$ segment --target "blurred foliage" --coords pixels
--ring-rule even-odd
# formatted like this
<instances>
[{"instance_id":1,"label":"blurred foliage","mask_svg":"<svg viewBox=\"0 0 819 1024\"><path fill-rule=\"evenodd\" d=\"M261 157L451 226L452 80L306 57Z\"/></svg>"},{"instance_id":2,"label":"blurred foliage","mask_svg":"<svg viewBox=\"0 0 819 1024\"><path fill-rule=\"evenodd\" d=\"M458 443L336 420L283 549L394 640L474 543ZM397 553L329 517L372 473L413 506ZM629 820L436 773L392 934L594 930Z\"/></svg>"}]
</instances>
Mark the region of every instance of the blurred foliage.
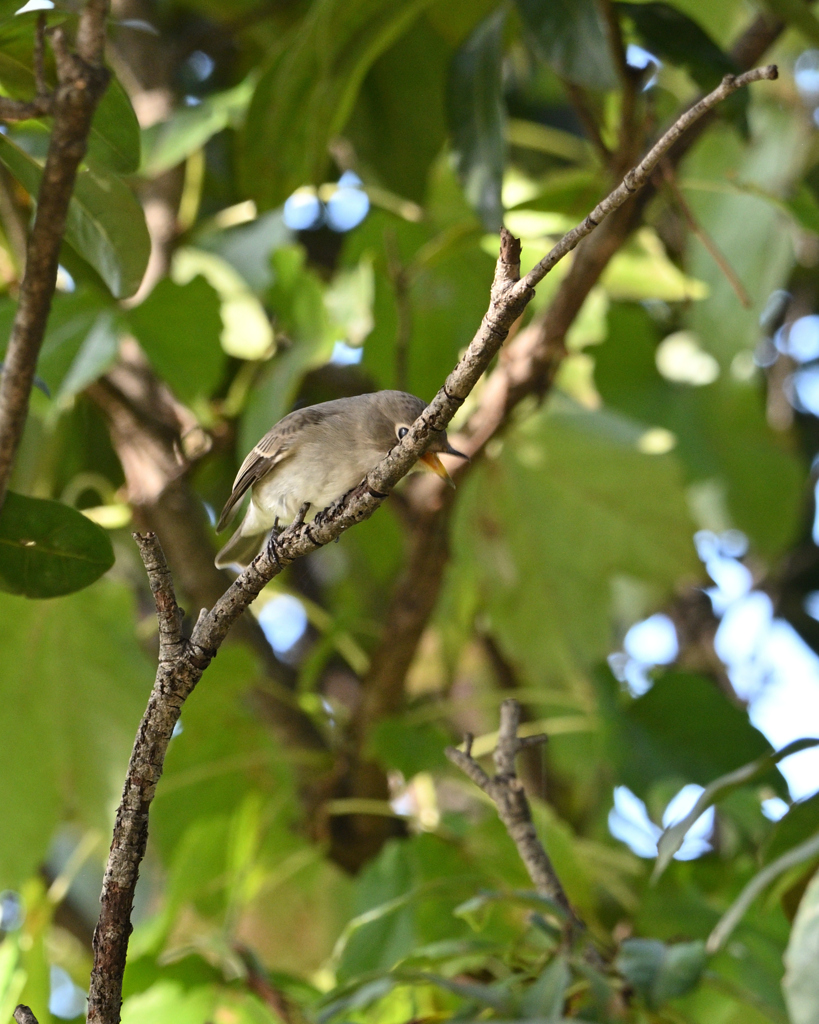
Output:
<instances>
[{"instance_id":1,"label":"blurred foliage","mask_svg":"<svg viewBox=\"0 0 819 1024\"><path fill-rule=\"evenodd\" d=\"M685 618L686 601L709 584L692 538L746 536L744 567L816 650L819 638L801 603L819 584L810 526L817 419L794 383L819 355L796 358L777 329L819 305L819 156L814 93L796 87L794 64L819 35L815 15L797 0L766 0L786 26L773 47L782 79L737 95L702 133L675 175L698 229L664 185L590 292L566 336L567 353L547 401L524 400L458 489L443 587L410 668L402 709L366 726L365 749L390 781L390 803L352 790L323 803L345 766L361 692L409 546L394 503L272 584L256 614L284 593L301 601L310 626L283 658L297 683L292 700L327 742L319 755L284 743L270 716L277 683L250 647L225 647L185 707L158 789L134 915L123 1015L126 1024L390 1024L421 1019L770 1024L817 1022L817 796L791 805L777 824L763 814L763 799L788 799L787 787L712 648ZM649 140L689 102L735 67L729 50L754 14L743 0L612 3L589 0L304 0L298 3L143 2L114 4L111 86L99 109L70 212L60 273L25 436L0 524L0 701L6 712L0 754L0 1024L24 1000L44 1023L81 1014L106 841L134 732L149 691L157 644L151 595L127 530L151 502L152 468L120 458L102 412L100 381L139 342L141 371L184 408L186 432L174 449L197 505L218 511L245 451L293 406L396 385L430 400L485 313L501 222L522 237L527 269L613 185L601 155L619 140L624 78L635 78L635 108ZM491 751L499 701L512 694L524 704L527 730L549 732L549 747L521 763L540 836L610 970L562 940L557 908L533 894L512 842L481 795L446 762L441 750L469 730L480 753ZM12 125L0 135L0 339L9 335L49 124ZM717 810L709 850L693 860L670 859L683 836L668 837L661 872L608 831L614 787L628 787L645 806L644 834L655 844L668 803L684 785L709 786ZM317 836L361 807L406 827L353 877L341 871ZM678 663L646 667L642 690L625 684L617 657L630 626L665 609L680 628ZM0 92L31 96L34 15L0 3ZM137 295L151 249L147 218L165 203L174 222L159 281ZM708 934L765 869L772 875L719 950L706 952ZM612 21L657 63L622 74L610 40ZM568 273L568 260L544 281L520 328L542 316ZM138 412L129 431L140 457L172 428L148 421ZM752 303L745 309L701 237L704 230L742 281ZM309 227L290 227L292 195L318 213ZM367 215L340 231L345 199ZM453 426L457 432L482 398L481 384ZM75 15L61 4L48 16L73 30ZM192 521L191 537L205 549L216 540ZM148 472L135 508L131 474ZM597 146L582 125L598 124Z\"/></svg>"}]
</instances>

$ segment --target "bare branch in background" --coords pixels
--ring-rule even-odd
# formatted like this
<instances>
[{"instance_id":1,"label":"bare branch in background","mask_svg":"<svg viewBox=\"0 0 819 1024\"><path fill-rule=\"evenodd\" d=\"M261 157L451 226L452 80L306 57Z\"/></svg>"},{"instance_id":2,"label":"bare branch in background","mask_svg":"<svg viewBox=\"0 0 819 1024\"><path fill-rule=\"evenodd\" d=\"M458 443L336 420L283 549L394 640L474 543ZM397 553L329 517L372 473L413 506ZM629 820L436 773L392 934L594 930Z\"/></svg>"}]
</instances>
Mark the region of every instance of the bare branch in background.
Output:
<instances>
[{"instance_id":1,"label":"bare branch in background","mask_svg":"<svg viewBox=\"0 0 819 1024\"><path fill-rule=\"evenodd\" d=\"M39 97L30 104L25 116L29 117L52 113L54 120L37 200L37 209L27 248L25 272L21 285L18 305L0 382L0 508L4 500L14 460L24 428L37 360L44 335L56 282L59 252L64 234L68 209L79 165L85 155L93 114L108 84L109 74L102 62L108 0L88 0L80 15L76 54L69 53L61 29L55 30L51 37L57 65L58 85L52 97ZM0 117L8 116L8 108L0 104ZM37 72L38 87L42 76Z\"/></svg>"},{"instance_id":2,"label":"bare branch in background","mask_svg":"<svg viewBox=\"0 0 819 1024\"><path fill-rule=\"evenodd\" d=\"M752 302L742 282L716 243L696 218L677 182L673 169L667 160L662 160L660 168L665 182L672 195L674 201L692 233L699 239L729 283L743 307L747 309L751 308Z\"/></svg>"},{"instance_id":3,"label":"bare branch in background","mask_svg":"<svg viewBox=\"0 0 819 1024\"><path fill-rule=\"evenodd\" d=\"M497 774L489 777L471 755L472 735L466 737L464 750L452 747L445 748L446 756L495 802L500 818L513 841L538 893L552 900L565 913L569 932L585 931L585 926L572 907L548 855L535 830L528 801L522 783L517 777L515 761L521 750L547 742L548 736L541 735L522 738L517 735L521 714L520 704L515 699L507 699L501 704L498 740L493 756Z\"/></svg>"}]
</instances>

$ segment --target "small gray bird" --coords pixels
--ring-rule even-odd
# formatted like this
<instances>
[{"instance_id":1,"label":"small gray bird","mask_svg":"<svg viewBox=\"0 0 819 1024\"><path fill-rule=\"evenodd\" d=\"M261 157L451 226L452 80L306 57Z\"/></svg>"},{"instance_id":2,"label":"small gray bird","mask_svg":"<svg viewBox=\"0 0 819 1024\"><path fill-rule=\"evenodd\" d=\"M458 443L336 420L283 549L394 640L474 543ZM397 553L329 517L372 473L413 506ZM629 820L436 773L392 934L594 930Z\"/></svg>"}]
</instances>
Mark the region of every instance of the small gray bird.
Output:
<instances>
[{"instance_id":1,"label":"small gray bird","mask_svg":"<svg viewBox=\"0 0 819 1024\"><path fill-rule=\"evenodd\" d=\"M327 402L294 411L278 422L256 445L243 462L216 528L219 533L227 526L246 491L251 490L250 504L240 526L215 558L216 567L245 566L258 554L267 534L279 524L292 522L305 502L318 512L361 482L403 436L427 405L420 399L403 391L386 390ZM452 483L437 453L466 457L451 447L443 430L420 460L424 466Z\"/></svg>"}]
</instances>

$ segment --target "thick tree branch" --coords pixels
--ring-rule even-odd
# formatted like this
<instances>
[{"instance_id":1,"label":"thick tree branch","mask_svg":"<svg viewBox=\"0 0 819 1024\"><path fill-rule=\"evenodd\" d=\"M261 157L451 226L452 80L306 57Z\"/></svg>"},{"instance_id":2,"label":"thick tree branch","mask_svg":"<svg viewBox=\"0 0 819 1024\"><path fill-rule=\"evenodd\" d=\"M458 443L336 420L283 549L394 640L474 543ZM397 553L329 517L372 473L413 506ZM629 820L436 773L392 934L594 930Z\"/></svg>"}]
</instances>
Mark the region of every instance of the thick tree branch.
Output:
<instances>
[{"instance_id":1,"label":"thick tree branch","mask_svg":"<svg viewBox=\"0 0 819 1024\"><path fill-rule=\"evenodd\" d=\"M352 526L370 517L434 439L436 432L445 429L501 347L512 326L534 293L526 280L540 281L557 260L550 256L521 282L520 277L520 242L502 228L500 252L491 289L489 307L474 338L436 396L411 427L406 435L357 487L317 515L313 523L295 523L270 541L207 613L201 613L189 641L182 641L179 656L166 660L160 658L154 687L136 738L116 823L103 885L101 914L94 941L94 962L89 999L89 1023L118 1024L123 976L134 891L147 839L148 816L170 738L183 705L234 624L264 587L293 561L336 539ZM595 218L582 222L588 233L647 181L651 168L684 129L674 127L616 191L595 209ZM727 80L697 107L701 114L742 84L775 75L775 69L764 69L753 75ZM517 719L511 709L506 712L498 774L508 774L512 747L517 752ZM510 797L508 816L522 845L530 844L520 816L519 797ZM548 886L558 894L545 868L532 852L530 868L538 886ZM151 571L166 589L167 578L155 568L158 546L148 540L140 543L153 559ZM560 251L569 252L583 235L575 228ZM688 125L696 119L689 110L676 124Z\"/></svg>"},{"instance_id":2,"label":"thick tree branch","mask_svg":"<svg viewBox=\"0 0 819 1024\"><path fill-rule=\"evenodd\" d=\"M537 836L524 788L516 773L515 762L518 753L525 748L545 743L549 737L542 735L522 738L517 735L521 714L520 704L515 699L507 699L501 704L498 740L493 756L497 774L489 777L471 755L472 736L466 736L464 752L451 746L445 749L446 756L456 765L483 791L494 801L501 820L513 841L538 893L552 900L566 915L568 930L575 933L586 928L573 909L545 849Z\"/></svg>"},{"instance_id":3,"label":"thick tree branch","mask_svg":"<svg viewBox=\"0 0 819 1024\"><path fill-rule=\"evenodd\" d=\"M26 264L17 309L0 382L0 509L4 500L14 460L24 427L37 360L44 335L56 282L59 252L63 239L68 209L79 165L85 154L93 115L108 83L109 75L103 64L103 46L108 0L88 0L80 16L76 54L69 53L61 29L56 29L51 38L57 65L58 85L49 110L42 108L45 99L39 97L32 103L40 105L35 115L28 111L27 116L39 116L46 112L53 113L54 121L37 200L37 210L27 249Z\"/></svg>"}]
</instances>

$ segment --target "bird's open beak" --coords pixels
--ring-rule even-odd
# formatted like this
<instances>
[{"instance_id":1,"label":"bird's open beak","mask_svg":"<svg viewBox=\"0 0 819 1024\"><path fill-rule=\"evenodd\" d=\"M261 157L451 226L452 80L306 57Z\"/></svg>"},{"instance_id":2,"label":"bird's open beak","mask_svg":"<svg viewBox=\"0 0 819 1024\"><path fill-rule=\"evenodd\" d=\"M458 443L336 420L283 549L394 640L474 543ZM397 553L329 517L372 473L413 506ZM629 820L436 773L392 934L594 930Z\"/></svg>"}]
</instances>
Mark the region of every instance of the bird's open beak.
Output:
<instances>
[{"instance_id":1,"label":"bird's open beak","mask_svg":"<svg viewBox=\"0 0 819 1024\"><path fill-rule=\"evenodd\" d=\"M448 485L454 488L455 485L446 468L441 461L436 452L428 452L420 457L420 461L430 470L446 481ZM465 459L469 462L469 457L448 445L445 453Z\"/></svg>"}]
</instances>

